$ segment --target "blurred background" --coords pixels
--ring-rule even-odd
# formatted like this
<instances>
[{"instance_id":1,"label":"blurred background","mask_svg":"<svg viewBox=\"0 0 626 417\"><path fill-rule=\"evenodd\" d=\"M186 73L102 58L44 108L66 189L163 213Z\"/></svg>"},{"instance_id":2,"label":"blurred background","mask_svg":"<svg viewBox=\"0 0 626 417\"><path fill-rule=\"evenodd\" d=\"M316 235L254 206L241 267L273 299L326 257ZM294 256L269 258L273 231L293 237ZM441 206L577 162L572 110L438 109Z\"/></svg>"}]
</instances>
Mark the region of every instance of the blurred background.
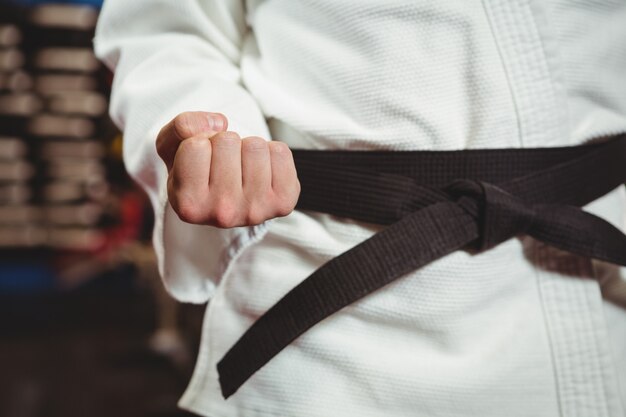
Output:
<instances>
[{"instance_id":1,"label":"blurred background","mask_svg":"<svg viewBox=\"0 0 626 417\"><path fill-rule=\"evenodd\" d=\"M147 199L125 173L121 159L122 136L108 119L107 112L111 76L92 53L92 39L101 1L0 1L0 417L186 416L175 406L190 377L196 354L204 306L179 305L165 294L159 279L151 246L152 213Z\"/></svg>"}]
</instances>

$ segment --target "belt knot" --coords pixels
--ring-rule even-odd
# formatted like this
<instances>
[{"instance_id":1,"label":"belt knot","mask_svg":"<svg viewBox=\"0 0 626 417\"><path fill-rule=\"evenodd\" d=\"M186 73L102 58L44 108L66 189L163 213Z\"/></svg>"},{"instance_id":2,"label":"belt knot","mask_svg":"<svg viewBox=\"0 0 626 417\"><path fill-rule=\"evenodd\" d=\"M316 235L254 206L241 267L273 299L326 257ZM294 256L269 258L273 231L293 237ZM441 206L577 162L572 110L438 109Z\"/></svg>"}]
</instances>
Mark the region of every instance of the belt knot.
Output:
<instances>
[{"instance_id":1,"label":"belt knot","mask_svg":"<svg viewBox=\"0 0 626 417\"><path fill-rule=\"evenodd\" d=\"M480 237L475 243L475 249L484 250L491 248L518 234L527 232L532 225L535 217L535 210L533 206L491 183L477 180L459 179L446 186L445 190L462 209L475 218L481 232Z\"/></svg>"}]
</instances>

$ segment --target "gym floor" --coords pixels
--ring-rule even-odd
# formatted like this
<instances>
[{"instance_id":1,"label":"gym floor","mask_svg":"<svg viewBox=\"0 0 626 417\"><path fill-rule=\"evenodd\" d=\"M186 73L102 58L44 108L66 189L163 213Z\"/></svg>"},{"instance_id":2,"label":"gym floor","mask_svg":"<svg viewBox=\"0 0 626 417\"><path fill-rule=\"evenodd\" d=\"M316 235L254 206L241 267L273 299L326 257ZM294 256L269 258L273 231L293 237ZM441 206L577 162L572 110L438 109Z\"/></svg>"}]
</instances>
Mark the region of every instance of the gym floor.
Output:
<instances>
[{"instance_id":1,"label":"gym floor","mask_svg":"<svg viewBox=\"0 0 626 417\"><path fill-rule=\"evenodd\" d=\"M155 306L147 289L135 288L129 291L125 273L118 280L115 276L103 277L85 287L68 294L58 295L0 297L0 416L7 417L174 417L193 416L177 409L176 404L190 377L193 363L175 365L169 358L152 351L147 343L155 327ZM182 317L190 340L197 338L204 306L183 306ZM191 351L190 358L196 357Z\"/></svg>"}]
</instances>

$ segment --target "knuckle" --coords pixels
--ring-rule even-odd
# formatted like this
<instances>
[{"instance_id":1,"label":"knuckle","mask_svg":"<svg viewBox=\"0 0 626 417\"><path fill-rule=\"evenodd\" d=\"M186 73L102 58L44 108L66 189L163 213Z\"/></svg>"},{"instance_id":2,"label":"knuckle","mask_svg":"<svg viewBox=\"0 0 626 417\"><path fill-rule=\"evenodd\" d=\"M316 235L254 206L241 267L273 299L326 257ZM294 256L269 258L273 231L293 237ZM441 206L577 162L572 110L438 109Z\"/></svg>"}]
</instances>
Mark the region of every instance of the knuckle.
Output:
<instances>
[{"instance_id":1,"label":"knuckle","mask_svg":"<svg viewBox=\"0 0 626 417\"><path fill-rule=\"evenodd\" d=\"M173 120L173 126L174 130L179 137L183 139L193 136L192 125L192 121L193 113L189 112L184 112L177 115Z\"/></svg>"},{"instance_id":2,"label":"knuckle","mask_svg":"<svg viewBox=\"0 0 626 417\"><path fill-rule=\"evenodd\" d=\"M167 186L168 200L174 211L181 220L187 223L198 224L204 223L206 219L206 209L203 203L192 195L185 193L180 190L180 181L174 176L170 175L167 180Z\"/></svg>"},{"instance_id":3,"label":"knuckle","mask_svg":"<svg viewBox=\"0 0 626 417\"><path fill-rule=\"evenodd\" d=\"M180 142L179 149L192 150L197 150L202 149L210 145L209 141L202 137L195 136L184 140Z\"/></svg>"},{"instance_id":4,"label":"knuckle","mask_svg":"<svg viewBox=\"0 0 626 417\"><path fill-rule=\"evenodd\" d=\"M292 213L294 209L294 206L290 204L286 204L284 205L279 205L277 208L276 213L276 217L283 217L288 215Z\"/></svg>"},{"instance_id":5,"label":"knuckle","mask_svg":"<svg viewBox=\"0 0 626 417\"><path fill-rule=\"evenodd\" d=\"M159 148L164 140L165 133L164 132L165 126L161 128L157 134L155 140L155 144L157 148Z\"/></svg>"},{"instance_id":6,"label":"knuckle","mask_svg":"<svg viewBox=\"0 0 626 417\"><path fill-rule=\"evenodd\" d=\"M212 220L212 224L220 228L231 228L237 226L236 219L233 212L226 210L217 210L213 215Z\"/></svg>"},{"instance_id":7,"label":"knuckle","mask_svg":"<svg viewBox=\"0 0 626 417\"><path fill-rule=\"evenodd\" d=\"M271 145L271 149L274 153L275 154L279 156L285 156L283 157L291 156L291 150L287 144L283 142L279 141L272 141L270 147Z\"/></svg>"},{"instance_id":8,"label":"knuckle","mask_svg":"<svg viewBox=\"0 0 626 417\"><path fill-rule=\"evenodd\" d=\"M163 145L157 140L156 145L156 151L158 156L163 160L165 160L166 156L166 153Z\"/></svg>"},{"instance_id":9,"label":"knuckle","mask_svg":"<svg viewBox=\"0 0 626 417\"><path fill-rule=\"evenodd\" d=\"M263 197L258 197L253 200L248 200L245 220L247 225L256 225L262 223L270 217L267 210L269 198L268 196L261 196Z\"/></svg>"},{"instance_id":10,"label":"knuckle","mask_svg":"<svg viewBox=\"0 0 626 417\"><path fill-rule=\"evenodd\" d=\"M212 143L216 149L220 148L224 148L231 149L240 146L240 136L235 132L228 131L222 132L216 134L210 138Z\"/></svg>"},{"instance_id":11,"label":"knuckle","mask_svg":"<svg viewBox=\"0 0 626 417\"><path fill-rule=\"evenodd\" d=\"M155 141L155 145L158 156L162 158L163 159L166 155L166 143L167 141L162 129L157 136Z\"/></svg>"},{"instance_id":12,"label":"knuckle","mask_svg":"<svg viewBox=\"0 0 626 417\"><path fill-rule=\"evenodd\" d=\"M242 139L242 149L249 151L262 151L268 149L268 144L266 140L260 137L256 136L253 136Z\"/></svg>"},{"instance_id":13,"label":"knuckle","mask_svg":"<svg viewBox=\"0 0 626 417\"><path fill-rule=\"evenodd\" d=\"M289 215L294 209L296 204L296 199L289 197L278 198L275 205L275 214L277 217L281 217Z\"/></svg>"},{"instance_id":14,"label":"knuckle","mask_svg":"<svg viewBox=\"0 0 626 417\"><path fill-rule=\"evenodd\" d=\"M219 132L212 136L211 139L212 140L228 142L234 142L235 139L240 140L240 137L238 133L233 131L225 131L223 132Z\"/></svg>"},{"instance_id":15,"label":"knuckle","mask_svg":"<svg viewBox=\"0 0 626 417\"><path fill-rule=\"evenodd\" d=\"M262 223L268 218L264 215L263 211L256 208L252 208L254 209L249 210L246 216L246 224L249 225L257 225Z\"/></svg>"},{"instance_id":16,"label":"knuckle","mask_svg":"<svg viewBox=\"0 0 626 417\"><path fill-rule=\"evenodd\" d=\"M238 225L239 212L238 211L237 205L234 199L230 197L223 197L215 202L211 211L210 219L212 224L221 228L230 228Z\"/></svg>"},{"instance_id":17,"label":"knuckle","mask_svg":"<svg viewBox=\"0 0 626 417\"><path fill-rule=\"evenodd\" d=\"M179 196L176 200L175 206L173 203L175 211L181 220L185 222L195 224L199 224L203 223L206 219L206 214L204 208L191 199L189 198Z\"/></svg>"}]
</instances>

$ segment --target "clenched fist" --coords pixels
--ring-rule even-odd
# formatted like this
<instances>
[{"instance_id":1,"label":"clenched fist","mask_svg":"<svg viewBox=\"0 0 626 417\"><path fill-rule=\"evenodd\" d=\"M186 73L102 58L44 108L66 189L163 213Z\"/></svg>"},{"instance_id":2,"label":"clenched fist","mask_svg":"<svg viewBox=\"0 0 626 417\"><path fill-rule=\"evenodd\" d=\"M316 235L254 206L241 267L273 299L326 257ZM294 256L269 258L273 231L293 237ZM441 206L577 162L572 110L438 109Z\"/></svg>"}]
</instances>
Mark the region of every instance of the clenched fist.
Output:
<instances>
[{"instance_id":1,"label":"clenched fist","mask_svg":"<svg viewBox=\"0 0 626 417\"><path fill-rule=\"evenodd\" d=\"M248 137L241 139L238 134L227 130L228 121L225 116L218 113L196 112L186 112L180 114L161 129L156 140L157 152L166 164L169 173L167 186L169 202L182 221L190 223L210 225L225 228L255 225L269 219L288 215L294 209L300 193L300 187L292 154L286 144L276 141L269 142L259 137Z\"/></svg>"}]
</instances>

